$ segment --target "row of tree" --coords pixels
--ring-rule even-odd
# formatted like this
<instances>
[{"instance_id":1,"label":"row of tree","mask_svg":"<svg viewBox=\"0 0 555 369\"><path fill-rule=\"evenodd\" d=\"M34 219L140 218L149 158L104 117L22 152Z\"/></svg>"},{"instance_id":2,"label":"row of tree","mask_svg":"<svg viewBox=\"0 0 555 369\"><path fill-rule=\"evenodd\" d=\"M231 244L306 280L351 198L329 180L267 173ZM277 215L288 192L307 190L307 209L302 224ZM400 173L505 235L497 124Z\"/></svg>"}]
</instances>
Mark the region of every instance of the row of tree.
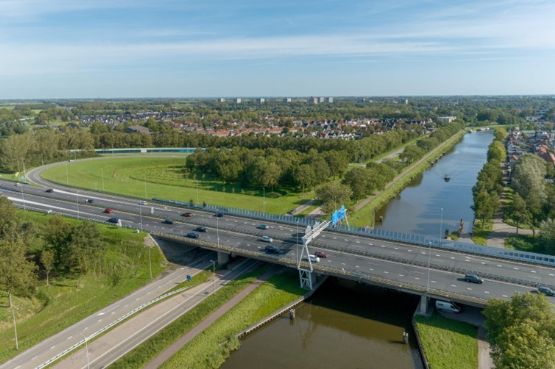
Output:
<instances>
[{"instance_id":1,"label":"row of tree","mask_svg":"<svg viewBox=\"0 0 555 369\"><path fill-rule=\"evenodd\" d=\"M507 154L504 143L507 137L507 132L503 129L496 130L495 138L488 148L487 161L479 173L476 184L473 188L473 198L474 202L473 209L475 213L475 217L481 221L483 227L486 221L492 218L499 207L500 203L500 197L503 190L503 170L502 166L506 159Z\"/></svg>"},{"instance_id":2,"label":"row of tree","mask_svg":"<svg viewBox=\"0 0 555 369\"><path fill-rule=\"evenodd\" d=\"M273 189L277 187L285 187L303 190L311 188L318 183L326 181L333 177L341 176L347 168L349 162L346 154L342 151L327 151L320 154L315 150L311 150L307 153L292 150L270 149L250 149L237 147L230 149L218 149L198 150L193 154L187 157L186 166L188 170L196 175L214 177L229 183L238 183L247 188L264 188Z\"/></svg>"}]
</instances>

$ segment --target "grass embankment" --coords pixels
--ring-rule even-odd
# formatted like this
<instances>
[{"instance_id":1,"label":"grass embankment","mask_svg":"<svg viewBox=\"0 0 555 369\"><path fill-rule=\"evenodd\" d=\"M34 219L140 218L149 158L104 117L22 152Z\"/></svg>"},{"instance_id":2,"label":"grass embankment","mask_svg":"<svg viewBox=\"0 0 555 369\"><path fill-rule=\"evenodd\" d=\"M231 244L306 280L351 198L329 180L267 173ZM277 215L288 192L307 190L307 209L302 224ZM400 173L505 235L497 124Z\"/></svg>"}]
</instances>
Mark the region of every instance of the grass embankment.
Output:
<instances>
[{"instance_id":1,"label":"grass embankment","mask_svg":"<svg viewBox=\"0 0 555 369\"><path fill-rule=\"evenodd\" d=\"M0 364L10 358L50 336L68 327L104 307L120 299L135 290L150 282L148 259L148 250L144 245L144 233L135 233L130 230L104 225L98 225L102 238L108 249L105 257L111 258L113 265L117 265L118 281L113 280L109 277L90 274L77 278L50 278L50 286L46 286L44 280L40 283L37 294L32 298L15 297L16 316L20 350L15 350L11 312L7 307L7 300L4 295L0 301ZM49 216L37 213L21 211L17 213L36 227L46 227ZM153 277L158 276L165 266L165 259L157 247L151 253ZM67 222L78 222L68 218Z\"/></svg>"},{"instance_id":2,"label":"grass embankment","mask_svg":"<svg viewBox=\"0 0 555 369\"><path fill-rule=\"evenodd\" d=\"M275 276L258 288L234 309L183 348L172 360L182 360L186 357L187 364L180 364L179 368L187 368L191 365L201 368L219 367L232 349L237 347L238 343L234 337L245 328L237 330L237 326L233 326L234 331L227 336L215 336L210 332L231 314L237 319L236 313L232 313L247 301L253 301L252 296L263 297L254 302L257 306L250 305L251 310L241 310L240 322L246 327L259 320L260 314L267 315L289 302L297 298L302 292L296 287L297 279L287 273ZM190 311L113 364L110 368L117 369L133 369L142 367L208 316L255 280L255 278L264 272L266 268L261 268L230 283L206 299ZM222 344L216 344L214 340L220 338ZM252 310L257 310L258 314L251 314ZM207 342L206 337L210 338Z\"/></svg>"},{"instance_id":3,"label":"grass embankment","mask_svg":"<svg viewBox=\"0 0 555 369\"><path fill-rule=\"evenodd\" d=\"M80 160L69 163L60 163L44 171L42 177L53 182L91 190L100 191L131 196L141 198L157 198L204 203L261 211L265 209L269 213L283 214L304 203L315 196L311 191L302 193L282 191L282 195L266 190L266 198L261 188L260 191L242 189L239 184L226 184L220 181L208 178L198 179L189 178L184 170L185 162L185 157L168 157L129 156L125 157L98 158L86 160Z\"/></svg>"},{"instance_id":4,"label":"grass embankment","mask_svg":"<svg viewBox=\"0 0 555 369\"><path fill-rule=\"evenodd\" d=\"M18 177L16 177L15 173L0 173L0 179L4 180L13 181L17 181L18 179Z\"/></svg>"},{"instance_id":5,"label":"grass embankment","mask_svg":"<svg viewBox=\"0 0 555 369\"><path fill-rule=\"evenodd\" d=\"M237 349L240 344L237 335L244 330L282 307L295 300L305 292L298 287L298 279L294 273L285 273L276 275L255 290L236 306L201 334L196 337L169 360L162 365L161 369L170 369L174 368L185 369L216 369L220 367L232 351Z\"/></svg>"},{"instance_id":6,"label":"grass embankment","mask_svg":"<svg viewBox=\"0 0 555 369\"><path fill-rule=\"evenodd\" d=\"M460 131L425 155L423 158L405 168L394 180L387 185L384 190L380 191L373 195L366 205L358 210L352 212L349 218L350 224L357 226L365 226L374 224L375 211L386 205L390 200L396 196L416 177L422 174L431 164L434 161L440 157L458 143L464 135L465 131Z\"/></svg>"},{"instance_id":7,"label":"grass embankment","mask_svg":"<svg viewBox=\"0 0 555 369\"><path fill-rule=\"evenodd\" d=\"M466 323L452 320L443 317L439 315L432 315L431 317L417 316L415 318L418 331L423 352L429 364L431 369L478 369L478 351L477 328Z\"/></svg>"}]
</instances>

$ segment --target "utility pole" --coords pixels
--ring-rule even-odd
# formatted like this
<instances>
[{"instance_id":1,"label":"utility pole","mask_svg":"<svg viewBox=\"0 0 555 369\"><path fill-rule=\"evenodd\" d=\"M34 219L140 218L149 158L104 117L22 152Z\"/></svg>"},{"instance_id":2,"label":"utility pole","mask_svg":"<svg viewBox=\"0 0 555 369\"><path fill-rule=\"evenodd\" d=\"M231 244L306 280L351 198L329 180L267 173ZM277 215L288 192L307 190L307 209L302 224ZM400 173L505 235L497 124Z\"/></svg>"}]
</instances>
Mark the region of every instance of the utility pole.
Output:
<instances>
[{"instance_id":1,"label":"utility pole","mask_svg":"<svg viewBox=\"0 0 555 369\"><path fill-rule=\"evenodd\" d=\"M9 296L9 303L12 310L12 314L14 329L15 342L16 350L19 350L18 336L17 331L16 319L15 312L15 307L12 300L12 293L10 292L8 292Z\"/></svg>"},{"instance_id":2,"label":"utility pole","mask_svg":"<svg viewBox=\"0 0 555 369\"><path fill-rule=\"evenodd\" d=\"M441 208L441 219L440 223L439 240L439 244L441 247L442 243L442 239L443 225L443 208Z\"/></svg>"},{"instance_id":3,"label":"utility pole","mask_svg":"<svg viewBox=\"0 0 555 369\"><path fill-rule=\"evenodd\" d=\"M152 281L153 277L152 272L151 255L151 246L148 246L148 250L149 266L150 278Z\"/></svg>"}]
</instances>

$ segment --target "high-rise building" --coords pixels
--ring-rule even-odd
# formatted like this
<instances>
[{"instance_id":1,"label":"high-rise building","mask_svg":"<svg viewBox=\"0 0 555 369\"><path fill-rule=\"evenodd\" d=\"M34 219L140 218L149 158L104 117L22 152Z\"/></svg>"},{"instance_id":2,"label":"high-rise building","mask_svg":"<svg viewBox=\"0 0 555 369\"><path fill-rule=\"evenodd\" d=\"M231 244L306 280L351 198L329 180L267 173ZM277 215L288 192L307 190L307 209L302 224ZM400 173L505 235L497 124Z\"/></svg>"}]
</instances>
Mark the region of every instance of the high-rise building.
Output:
<instances>
[{"instance_id":1,"label":"high-rise building","mask_svg":"<svg viewBox=\"0 0 555 369\"><path fill-rule=\"evenodd\" d=\"M325 98L323 97L319 97L319 101L320 103L324 103L325 102Z\"/></svg>"},{"instance_id":2,"label":"high-rise building","mask_svg":"<svg viewBox=\"0 0 555 369\"><path fill-rule=\"evenodd\" d=\"M259 104L261 104L265 103L265 98L258 98L257 100Z\"/></svg>"},{"instance_id":3,"label":"high-rise building","mask_svg":"<svg viewBox=\"0 0 555 369\"><path fill-rule=\"evenodd\" d=\"M220 98L217 100L221 103L225 102L226 101L225 98Z\"/></svg>"},{"instance_id":4,"label":"high-rise building","mask_svg":"<svg viewBox=\"0 0 555 369\"><path fill-rule=\"evenodd\" d=\"M243 101L242 100L241 98L236 98L236 103L239 104Z\"/></svg>"},{"instance_id":5,"label":"high-rise building","mask_svg":"<svg viewBox=\"0 0 555 369\"><path fill-rule=\"evenodd\" d=\"M327 102L331 104L332 103L334 102L334 98L332 97L328 97L327 100Z\"/></svg>"},{"instance_id":6,"label":"high-rise building","mask_svg":"<svg viewBox=\"0 0 555 369\"><path fill-rule=\"evenodd\" d=\"M291 103L292 101L293 100L289 97L285 98L284 98L283 102L287 103Z\"/></svg>"}]
</instances>

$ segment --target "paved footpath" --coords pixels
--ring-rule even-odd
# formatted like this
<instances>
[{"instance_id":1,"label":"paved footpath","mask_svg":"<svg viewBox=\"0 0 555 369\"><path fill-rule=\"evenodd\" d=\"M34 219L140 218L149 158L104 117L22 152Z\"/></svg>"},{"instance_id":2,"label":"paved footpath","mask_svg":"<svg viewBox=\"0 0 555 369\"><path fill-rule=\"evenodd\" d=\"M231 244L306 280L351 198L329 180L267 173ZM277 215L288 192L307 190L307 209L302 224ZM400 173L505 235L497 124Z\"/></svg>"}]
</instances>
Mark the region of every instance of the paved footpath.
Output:
<instances>
[{"instance_id":1,"label":"paved footpath","mask_svg":"<svg viewBox=\"0 0 555 369\"><path fill-rule=\"evenodd\" d=\"M276 268L269 268L269 270L259 277L231 299L207 317L173 344L161 353L143 368L146 369L154 369L158 368L169 359L183 347L199 334L212 325L217 320L243 300L247 296L265 281L269 279L276 271Z\"/></svg>"},{"instance_id":2,"label":"paved footpath","mask_svg":"<svg viewBox=\"0 0 555 369\"><path fill-rule=\"evenodd\" d=\"M225 270L218 273L216 279L201 284L163 301L127 320L88 344L88 348L82 347L56 364L53 368L60 369L99 369L107 367L121 357L193 308L210 295L232 280L258 265L256 261L246 260L231 270Z\"/></svg>"}]
</instances>

